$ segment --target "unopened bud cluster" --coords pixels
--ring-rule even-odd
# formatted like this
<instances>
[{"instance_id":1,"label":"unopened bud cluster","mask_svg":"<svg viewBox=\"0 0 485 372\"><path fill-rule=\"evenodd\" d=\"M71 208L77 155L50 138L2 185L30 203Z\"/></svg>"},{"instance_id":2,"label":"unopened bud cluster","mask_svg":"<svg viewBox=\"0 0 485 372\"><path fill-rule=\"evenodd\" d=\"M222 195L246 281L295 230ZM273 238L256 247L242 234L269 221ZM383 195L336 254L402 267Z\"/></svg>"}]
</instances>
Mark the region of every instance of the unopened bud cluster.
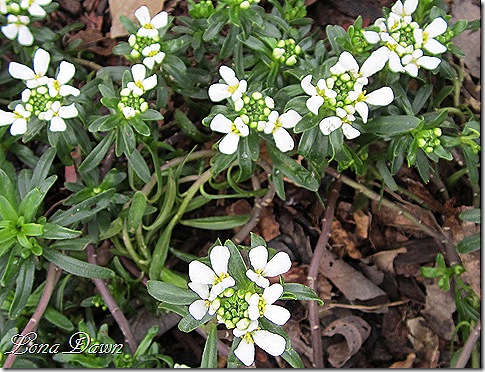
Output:
<instances>
[{"instance_id":1,"label":"unopened bud cluster","mask_svg":"<svg viewBox=\"0 0 485 372\"><path fill-rule=\"evenodd\" d=\"M252 294L253 293L242 290L235 290L231 288L227 288L223 293L216 301L221 302L216 313L218 322L225 324L228 329L233 329L241 321L249 323L249 313L248 311L249 305L248 301Z\"/></svg>"},{"instance_id":2,"label":"unopened bud cluster","mask_svg":"<svg viewBox=\"0 0 485 372\"><path fill-rule=\"evenodd\" d=\"M215 9L212 1L210 0L203 0L197 3L196 3L192 0L190 1L189 2L189 13L193 18L200 19L207 18L211 15L213 14Z\"/></svg>"},{"instance_id":3,"label":"unopened bud cluster","mask_svg":"<svg viewBox=\"0 0 485 372\"><path fill-rule=\"evenodd\" d=\"M118 104L119 111L120 110L128 120L133 117L146 111L150 107L146 101L143 97L137 96L133 94L133 91L127 88L121 89L120 96L121 96L120 101Z\"/></svg>"},{"instance_id":4,"label":"unopened bud cluster","mask_svg":"<svg viewBox=\"0 0 485 372\"><path fill-rule=\"evenodd\" d=\"M292 66L296 64L298 55L301 53L301 46L297 45L294 39L288 39L284 40L279 40L276 45L276 46L273 50L272 55L278 62L283 63L288 66Z\"/></svg>"},{"instance_id":5,"label":"unopened bud cluster","mask_svg":"<svg viewBox=\"0 0 485 372\"><path fill-rule=\"evenodd\" d=\"M437 147L441 145L441 142L439 138L441 136L442 132L440 128L432 128L434 129L429 129L421 131L415 136L416 142L419 148L421 148L427 153L432 153L435 149Z\"/></svg>"},{"instance_id":6,"label":"unopened bud cluster","mask_svg":"<svg viewBox=\"0 0 485 372\"><path fill-rule=\"evenodd\" d=\"M269 116L272 111L274 107L274 102L272 98L263 96L263 94L259 92L255 92L250 95L244 94L242 98L244 105L239 112L241 118L243 122L251 128L256 129L261 132L263 131Z\"/></svg>"}]
</instances>

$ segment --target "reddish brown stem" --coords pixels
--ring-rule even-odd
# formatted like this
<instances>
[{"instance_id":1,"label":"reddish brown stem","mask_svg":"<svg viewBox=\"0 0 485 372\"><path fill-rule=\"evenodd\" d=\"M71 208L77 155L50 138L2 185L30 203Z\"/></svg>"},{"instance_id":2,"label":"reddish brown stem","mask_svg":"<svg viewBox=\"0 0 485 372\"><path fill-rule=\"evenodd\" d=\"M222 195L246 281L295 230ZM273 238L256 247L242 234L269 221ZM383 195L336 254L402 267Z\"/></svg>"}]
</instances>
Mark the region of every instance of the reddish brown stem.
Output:
<instances>
[{"instance_id":1,"label":"reddish brown stem","mask_svg":"<svg viewBox=\"0 0 485 372\"><path fill-rule=\"evenodd\" d=\"M317 279L320 262L329 239L330 235L332 222L341 185L341 183L337 180L333 183L327 203L327 207L322 222L322 227L320 235L315 248L308 272L307 281L308 286L314 290L317 294ZM321 335L319 313L318 312L318 305L316 301L310 301L308 305L309 313L309 319L311 330L311 334L313 354L313 360L315 368L324 368L322 344Z\"/></svg>"}]
</instances>

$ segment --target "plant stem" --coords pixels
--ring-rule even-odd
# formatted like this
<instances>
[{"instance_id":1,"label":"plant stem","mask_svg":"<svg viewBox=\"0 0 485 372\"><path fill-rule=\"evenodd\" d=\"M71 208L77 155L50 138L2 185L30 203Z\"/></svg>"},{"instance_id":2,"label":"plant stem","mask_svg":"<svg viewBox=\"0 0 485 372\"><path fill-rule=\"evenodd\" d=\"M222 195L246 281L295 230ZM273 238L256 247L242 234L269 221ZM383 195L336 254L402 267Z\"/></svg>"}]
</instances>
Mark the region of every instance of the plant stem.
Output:
<instances>
[{"instance_id":1,"label":"plant stem","mask_svg":"<svg viewBox=\"0 0 485 372\"><path fill-rule=\"evenodd\" d=\"M40 320L46 309L51 297L54 290L56 284L60 278L62 270L58 268L55 264L51 263L49 267L46 279L45 286L38 304L32 316L24 329L21 334L24 338L28 334L36 330ZM2 368L11 368L18 354L12 352L7 358Z\"/></svg>"},{"instance_id":2,"label":"plant stem","mask_svg":"<svg viewBox=\"0 0 485 372\"><path fill-rule=\"evenodd\" d=\"M474 348L480 337L481 331L481 324L480 320L478 320L468 338L456 363L454 368L465 368Z\"/></svg>"},{"instance_id":3,"label":"plant stem","mask_svg":"<svg viewBox=\"0 0 485 372\"><path fill-rule=\"evenodd\" d=\"M317 293L317 279L320 262L321 260L330 236L332 222L335 212L336 204L339 194L341 183L337 178L333 183L327 203L327 207L322 222L322 227L320 235L315 248L308 272L307 279L307 285ZM310 301L308 305L309 313L309 319L311 330L311 334L313 354L313 360L315 368L324 368L321 335L320 324L320 320L316 301Z\"/></svg>"},{"instance_id":4,"label":"plant stem","mask_svg":"<svg viewBox=\"0 0 485 372\"><path fill-rule=\"evenodd\" d=\"M133 355L135 353L138 347L137 343L132 333L126 318L119 308L116 302L111 294L109 289L106 284L102 279L94 278L91 279L100 293L103 299L111 313L113 317L116 321L125 338L125 341L128 345ZM94 244L89 244L86 248L87 259L89 263L97 265L97 263Z\"/></svg>"},{"instance_id":5,"label":"plant stem","mask_svg":"<svg viewBox=\"0 0 485 372\"><path fill-rule=\"evenodd\" d=\"M95 63L95 62L79 58L73 58L73 62L77 63L81 65L89 68L95 71L97 71L102 68L104 67L100 65Z\"/></svg>"}]
</instances>

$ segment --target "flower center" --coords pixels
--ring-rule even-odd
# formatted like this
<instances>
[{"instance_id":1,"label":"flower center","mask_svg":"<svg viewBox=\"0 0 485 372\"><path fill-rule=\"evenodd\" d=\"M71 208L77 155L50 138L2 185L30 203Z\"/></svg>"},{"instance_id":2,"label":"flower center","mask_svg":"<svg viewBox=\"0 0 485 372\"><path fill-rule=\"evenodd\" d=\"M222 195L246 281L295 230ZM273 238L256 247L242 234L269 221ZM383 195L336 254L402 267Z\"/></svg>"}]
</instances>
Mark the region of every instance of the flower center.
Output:
<instances>
[{"instance_id":1,"label":"flower center","mask_svg":"<svg viewBox=\"0 0 485 372\"><path fill-rule=\"evenodd\" d=\"M243 99L244 105L240 112L241 112L241 118L243 122L252 128L257 128L259 132L265 128L258 128L258 122L262 121L266 122L270 113L272 108L268 107L268 106L263 96L260 92L255 92L250 96L244 95L242 99Z\"/></svg>"},{"instance_id":2,"label":"flower center","mask_svg":"<svg viewBox=\"0 0 485 372\"><path fill-rule=\"evenodd\" d=\"M223 292L223 298L221 298L221 304L217 312L217 317L219 321L225 324L228 329L234 328L238 322L242 319L248 319L249 315L248 311L249 305L247 301L246 302L246 298L251 294L243 290L234 291L234 290L230 288Z\"/></svg>"}]
</instances>

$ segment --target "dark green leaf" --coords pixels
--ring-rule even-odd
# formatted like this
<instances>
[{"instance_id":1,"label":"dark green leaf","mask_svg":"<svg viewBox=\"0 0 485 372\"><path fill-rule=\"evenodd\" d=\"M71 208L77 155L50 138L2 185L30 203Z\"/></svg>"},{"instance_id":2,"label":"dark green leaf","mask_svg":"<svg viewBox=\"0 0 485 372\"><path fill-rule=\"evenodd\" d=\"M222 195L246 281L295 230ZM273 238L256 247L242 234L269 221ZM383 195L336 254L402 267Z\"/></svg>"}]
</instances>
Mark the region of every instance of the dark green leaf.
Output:
<instances>
[{"instance_id":1,"label":"dark green leaf","mask_svg":"<svg viewBox=\"0 0 485 372\"><path fill-rule=\"evenodd\" d=\"M79 167L79 172L88 172L98 166L98 164L102 161L109 149L113 142L115 138L115 132L111 132L106 136L102 140L92 151L85 159Z\"/></svg>"},{"instance_id":2,"label":"dark green leaf","mask_svg":"<svg viewBox=\"0 0 485 372\"><path fill-rule=\"evenodd\" d=\"M56 224L47 222L44 226L44 231L42 237L45 239L53 239L57 240L70 239L78 237L81 233L81 231L75 230L70 229Z\"/></svg>"},{"instance_id":3,"label":"dark green leaf","mask_svg":"<svg viewBox=\"0 0 485 372\"><path fill-rule=\"evenodd\" d=\"M207 338L203 352L201 364L200 368L218 368L217 347L217 328L216 324L209 324L209 330L207 333Z\"/></svg>"},{"instance_id":4,"label":"dark green leaf","mask_svg":"<svg viewBox=\"0 0 485 372\"><path fill-rule=\"evenodd\" d=\"M175 109L174 116L176 122L184 134L185 134L196 142L201 143L207 142L211 136L203 133L198 129L186 115L186 114L179 109Z\"/></svg>"},{"instance_id":5,"label":"dark green leaf","mask_svg":"<svg viewBox=\"0 0 485 372\"><path fill-rule=\"evenodd\" d=\"M46 179L48 174L54 158L56 154L56 150L53 148L48 148L40 158L33 172L32 177L30 184L29 190L33 188L38 186L40 183Z\"/></svg>"},{"instance_id":6,"label":"dark green leaf","mask_svg":"<svg viewBox=\"0 0 485 372\"><path fill-rule=\"evenodd\" d=\"M56 310L52 307L48 306L45 311L44 314L45 318L51 323L57 327L66 331L72 331L74 330L74 326L70 320L65 316L63 314Z\"/></svg>"},{"instance_id":7,"label":"dark green leaf","mask_svg":"<svg viewBox=\"0 0 485 372\"><path fill-rule=\"evenodd\" d=\"M138 176L143 182L148 183L151 177L151 173L146 162L139 152L136 150L129 154L125 153L130 165Z\"/></svg>"},{"instance_id":8,"label":"dark green leaf","mask_svg":"<svg viewBox=\"0 0 485 372\"><path fill-rule=\"evenodd\" d=\"M479 224L481 223L481 209L479 208L475 208L473 209L467 210L461 213L460 214L459 216L463 221L472 222Z\"/></svg>"},{"instance_id":9,"label":"dark green leaf","mask_svg":"<svg viewBox=\"0 0 485 372\"><path fill-rule=\"evenodd\" d=\"M314 300L318 301L319 305L323 305L324 303L312 289L302 284L296 283L284 283L283 286L284 293L283 291L282 299L287 297L292 299L301 300Z\"/></svg>"},{"instance_id":10,"label":"dark green leaf","mask_svg":"<svg viewBox=\"0 0 485 372\"><path fill-rule=\"evenodd\" d=\"M34 219L37 212L45 196L45 193L42 193L40 189L36 187L29 192L22 200L19 207L19 211L20 215L24 216L26 222L30 222Z\"/></svg>"},{"instance_id":11,"label":"dark green leaf","mask_svg":"<svg viewBox=\"0 0 485 372\"><path fill-rule=\"evenodd\" d=\"M171 304L178 305L187 305L199 299L200 299L198 295L190 289L186 289L167 283L161 281L153 280L149 280L147 283L147 289L149 294L153 297L159 301Z\"/></svg>"},{"instance_id":12,"label":"dark green leaf","mask_svg":"<svg viewBox=\"0 0 485 372\"><path fill-rule=\"evenodd\" d=\"M476 234L471 235L464 238L458 243L456 249L458 253L463 254L473 252L481 249L481 240L480 233L476 233Z\"/></svg>"},{"instance_id":13,"label":"dark green leaf","mask_svg":"<svg viewBox=\"0 0 485 372\"><path fill-rule=\"evenodd\" d=\"M61 250L66 250L81 251L85 249L88 244L92 242L92 238L90 237L82 237L80 238L57 241L51 244L50 248L60 251Z\"/></svg>"},{"instance_id":14,"label":"dark green leaf","mask_svg":"<svg viewBox=\"0 0 485 372\"><path fill-rule=\"evenodd\" d=\"M19 199L18 194L16 188L7 174L3 169L0 169L0 195L3 195L16 210L18 207Z\"/></svg>"},{"instance_id":15,"label":"dark green leaf","mask_svg":"<svg viewBox=\"0 0 485 372\"><path fill-rule=\"evenodd\" d=\"M8 200L2 195L0 195L0 214L4 220L9 220L17 222L17 221L19 217L16 211L12 206Z\"/></svg>"},{"instance_id":16,"label":"dark green leaf","mask_svg":"<svg viewBox=\"0 0 485 372\"><path fill-rule=\"evenodd\" d=\"M29 257L21 261L20 267L18 268L19 272L16 282L16 286L14 298L10 307L9 312L9 318L16 319L21 313L24 308L31 293L33 285L35 273L35 260L33 255L30 255Z\"/></svg>"},{"instance_id":17,"label":"dark green leaf","mask_svg":"<svg viewBox=\"0 0 485 372\"><path fill-rule=\"evenodd\" d=\"M362 126L363 133L367 133L383 135L395 135L405 133L416 128L420 124L422 120L416 117L405 115L395 115L391 116L383 116L373 119L366 124Z\"/></svg>"},{"instance_id":18,"label":"dark green leaf","mask_svg":"<svg viewBox=\"0 0 485 372\"><path fill-rule=\"evenodd\" d=\"M229 249L230 255L228 269L235 281L244 288L250 282L246 275L247 268L245 263L238 248L234 244L231 240L227 240L224 245Z\"/></svg>"},{"instance_id":19,"label":"dark green leaf","mask_svg":"<svg viewBox=\"0 0 485 372\"><path fill-rule=\"evenodd\" d=\"M383 178L384 182L391 190L395 191L399 188L388 168L386 162L383 158L379 158L376 163L376 166L382 178Z\"/></svg>"},{"instance_id":20,"label":"dark green leaf","mask_svg":"<svg viewBox=\"0 0 485 372\"><path fill-rule=\"evenodd\" d=\"M251 240L250 246L253 248L258 246L262 246L266 247L267 246L266 242L263 238L258 235L251 232L250 234Z\"/></svg>"},{"instance_id":21,"label":"dark green leaf","mask_svg":"<svg viewBox=\"0 0 485 372\"><path fill-rule=\"evenodd\" d=\"M250 215L231 215L227 216L221 216L207 217L195 219L187 220L181 220L180 224L191 227L209 230L227 230L239 226L246 224L250 217Z\"/></svg>"},{"instance_id":22,"label":"dark green leaf","mask_svg":"<svg viewBox=\"0 0 485 372\"><path fill-rule=\"evenodd\" d=\"M130 206L128 213L127 225L130 230L136 230L140 226L142 222L142 218L145 212L147 205L147 199L145 195L140 191L136 191L132 198Z\"/></svg>"}]
</instances>

